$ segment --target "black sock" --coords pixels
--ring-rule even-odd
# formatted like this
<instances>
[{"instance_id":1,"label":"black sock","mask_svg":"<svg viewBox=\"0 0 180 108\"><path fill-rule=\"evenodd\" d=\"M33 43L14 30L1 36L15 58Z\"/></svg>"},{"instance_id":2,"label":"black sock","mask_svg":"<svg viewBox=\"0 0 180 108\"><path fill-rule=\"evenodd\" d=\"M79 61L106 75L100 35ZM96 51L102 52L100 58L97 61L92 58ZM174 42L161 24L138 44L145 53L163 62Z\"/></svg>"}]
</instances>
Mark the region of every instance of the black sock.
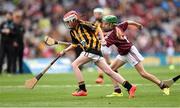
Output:
<instances>
[{"instance_id":1,"label":"black sock","mask_svg":"<svg viewBox=\"0 0 180 108\"><path fill-rule=\"evenodd\" d=\"M180 77L180 75L179 75L175 77L174 76L173 81L176 82Z\"/></svg>"},{"instance_id":2,"label":"black sock","mask_svg":"<svg viewBox=\"0 0 180 108\"><path fill-rule=\"evenodd\" d=\"M79 89L85 91L86 92L87 91L85 85L84 81L80 82L79 83Z\"/></svg>"},{"instance_id":3,"label":"black sock","mask_svg":"<svg viewBox=\"0 0 180 108\"><path fill-rule=\"evenodd\" d=\"M101 73L98 77L103 79L103 75Z\"/></svg>"},{"instance_id":4,"label":"black sock","mask_svg":"<svg viewBox=\"0 0 180 108\"><path fill-rule=\"evenodd\" d=\"M114 92L119 93L121 93L121 90L119 86L115 86L114 88Z\"/></svg>"},{"instance_id":5,"label":"black sock","mask_svg":"<svg viewBox=\"0 0 180 108\"><path fill-rule=\"evenodd\" d=\"M119 73L117 72L119 71L115 70L116 73Z\"/></svg>"},{"instance_id":6,"label":"black sock","mask_svg":"<svg viewBox=\"0 0 180 108\"><path fill-rule=\"evenodd\" d=\"M123 87L124 87L129 91L130 90L132 86L128 81L124 81L123 83Z\"/></svg>"}]
</instances>

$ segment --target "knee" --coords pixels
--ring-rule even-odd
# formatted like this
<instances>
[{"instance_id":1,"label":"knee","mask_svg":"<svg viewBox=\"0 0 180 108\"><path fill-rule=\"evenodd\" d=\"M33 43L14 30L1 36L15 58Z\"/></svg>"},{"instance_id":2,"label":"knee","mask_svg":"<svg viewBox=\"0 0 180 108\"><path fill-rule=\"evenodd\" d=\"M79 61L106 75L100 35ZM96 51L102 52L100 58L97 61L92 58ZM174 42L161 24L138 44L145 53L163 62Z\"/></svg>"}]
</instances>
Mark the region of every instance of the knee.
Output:
<instances>
[{"instance_id":1,"label":"knee","mask_svg":"<svg viewBox=\"0 0 180 108\"><path fill-rule=\"evenodd\" d=\"M72 65L73 69L76 68L78 68L79 67L77 63L74 62L70 65Z\"/></svg>"}]
</instances>

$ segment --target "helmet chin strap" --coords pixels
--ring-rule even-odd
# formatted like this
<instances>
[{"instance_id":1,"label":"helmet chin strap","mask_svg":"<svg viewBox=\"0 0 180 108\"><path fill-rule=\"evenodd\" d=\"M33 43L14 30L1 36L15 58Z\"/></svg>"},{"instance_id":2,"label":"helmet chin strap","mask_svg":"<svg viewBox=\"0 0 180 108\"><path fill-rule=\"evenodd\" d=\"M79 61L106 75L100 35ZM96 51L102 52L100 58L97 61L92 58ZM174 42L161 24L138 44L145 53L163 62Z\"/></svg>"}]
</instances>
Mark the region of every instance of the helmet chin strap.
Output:
<instances>
[{"instance_id":1,"label":"helmet chin strap","mask_svg":"<svg viewBox=\"0 0 180 108\"><path fill-rule=\"evenodd\" d=\"M112 28L103 28L103 29L104 32L108 32L112 30Z\"/></svg>"}]
</instances>

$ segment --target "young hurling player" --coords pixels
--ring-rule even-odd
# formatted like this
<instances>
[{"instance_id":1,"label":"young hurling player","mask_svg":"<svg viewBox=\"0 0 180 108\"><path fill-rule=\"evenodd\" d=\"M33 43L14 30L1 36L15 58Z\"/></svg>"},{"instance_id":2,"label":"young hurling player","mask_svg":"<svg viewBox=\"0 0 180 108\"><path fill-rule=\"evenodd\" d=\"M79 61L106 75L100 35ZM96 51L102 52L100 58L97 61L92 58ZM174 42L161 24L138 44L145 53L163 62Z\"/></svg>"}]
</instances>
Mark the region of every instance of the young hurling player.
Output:
<instances>
[{"instance_id":1,"label":"young hurling player","mask_svg":"<svg viewBox=\"0 0 180 108\"><path fill-rule=\"evenodd\" d=\"M117 55L116 59L112 62L110 66L111 66L112 70L116 70L127 62L134 66L138 73L144 78L151 81L157 85L162 89L164 93L168 95L169 93L169 88L160 80L155 76L147 72L144 68L142 64L143 59L144 59L133 44L128 40L125 34L126 29L127 31L128 25L132 25L140 29L142 29L143 26L140 24L136 22L132 21L127 21L117 24L117 17L113 15L108 15L103 17L103 30L107 32L107 31L111 31L107 35L105 39L106 41L106 46L108 47L114 44L118 49L119 55ZM117 92L113 92L112 94L106 96L108 97L119 96ZM116 88L119 88L119 85L115 82L117 81L113 81L114 88L115 90L113 91L116 91Z\"/></svg>"},{"instance_id":2,"label":"young hurling player","mask_svg":"<svg viewBox=\"0 0 180 108\"><path fill-rule=\"evenodd\" d=\"M97 28L95 26L88 24L82 22L84 21L81 21L76 11L71 11L67 13L64 16L63 20L70 30L70 34L72 39L72 44L58 54L63 55L70 50L74 49L78 44L80 44L84 50L80 55L72 64L73 69L75 73L76 78L78 82L79 87L76 91L71 94L74 96L87 96L87 90L85 86L84 78L79 67L80 66L90 61L92 61L102 70L108 75L119 83L123 85L128 91L129 95L129 99L130 98L134 97L136 89L136 86L135 86L131 84L127 81L120 75L112 70L108 64L107 64L102 56L101 50L101 44L96 35ZM103 45L105 42L105 41L102 34L101 37Z\"/></svg>"},{"instance_id":3,"label":"young hurling player","mask_svg":"<svg viewBox=\"0 0 180 108\"><path fill-rule=\"evenodd\" d=\"M102 21L104 10L101 8L95 8L93 11L93 16L95 21L92 22L95 24L95 26L100 27L102 27ZM112 51L110 47L104 46L101 45L101 49L103 56L107 63L108 64L110 65L110 60L109 55L110 57L111 51ZM102 84L104 81L103 71L102 70L98 68L98 74L99 74L97 79L96 80L97 85L98 84ZM100 32L98 31L97 30L97 35L100 35L98 33ZM119 91L121 91L120 88Z\"/></svg>"}]
</instances>

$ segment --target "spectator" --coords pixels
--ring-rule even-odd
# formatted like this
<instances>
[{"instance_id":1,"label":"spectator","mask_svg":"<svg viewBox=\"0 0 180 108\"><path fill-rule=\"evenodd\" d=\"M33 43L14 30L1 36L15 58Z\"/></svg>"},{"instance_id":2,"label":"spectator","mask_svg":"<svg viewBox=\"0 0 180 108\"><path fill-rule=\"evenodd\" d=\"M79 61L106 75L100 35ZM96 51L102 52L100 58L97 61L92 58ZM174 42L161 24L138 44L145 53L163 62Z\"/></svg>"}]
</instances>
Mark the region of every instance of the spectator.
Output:
<instances>
[{"instance_id":1,"label":"spectator","mask_svg":"<svg viewBox=\"0 0 180 108\"><path fill-rule=\"evenodd\" d=\"M13 51L13 46L14 38L12 34L13 32L13 28L12 15L11 13L7 13L6 17L7 19L7 20L3 22L0 26L1 41L0 44L1 42L0 49L0 74L2 71L2 65L3 67L5 57L7 57L7 71L8 73L12 73L13 69L12 71L12 67L13 55L12 57Z\"/></svg>"},{"instance_id":2,"label":"spectator","mask_svg":"<svg viewBox=\"0 0 180 108\"><path fill-rule=\"evenodd\" d=\"M14 44L13 42L14 50L14 54L13 56L14 60L12 64L14 64L13 68L13 72L16 72L17 71L16 67L18 66L19 71L20 74L24 73L23 72L23 59L24 43L24 33L25 31L22 23L22 19L23 15L22 11L17 10L17 12L16 10L13 14L13 18L14 32L14 37L16 38ZM17 66L17 62L18 64Z\"/></svg>"},{"instance_id":3,"label":"spectator","mask_svg":"<svg viewBox=\"0 0 180 108\"><path fill-rule=\"evenodd\" d=\"M54 30L58 30L60 36L59 40L64 41L70 41L69 37L67 37L68 33L68 29L58 29L63 28L62 19L62 15L69 10L74 9L82 13L81 17L86 20L90 20L93 15L92 10L97 7L100 7L104 9L106 14L114 14L120 17L122 20L131 19L141 23L145 26L145 30L149 33L143 34L143 38L148 40L141 46L136 39L139 34L136 34L137 30L131 30L130 34L135 34L130 36L135 44L139 45L139 48L141 48L141 52L150 54L157 53L166 53L166 50L158 50L158 47L165 46L163 34L167 32L172 34L172 38L175 39L175 53L179 53L180 51L177 46L179 42L179 33L177 30L178 26L176 25L179 19L179 0L152 0L148 1L138 0L128 0L125 2L122 0L98 0L94 1L90 0L82 1L84 0L50 0L52 1L44 0L21 0L18 2L14 2L10 0L1 0L0 8L3 9L0 11L13 11L16 9L21 9L25 14L23 18L25 25L26 32L25 33L25 46L27 50L26 57L32 57L30 58L39 57L43 57L46 50L53 54L55 49L49 48L51 49L45 48L43 50L44 46L41 42L43 38L42 35L44 34L48 34ZM148 50L144 44L151 45L153 41L152 40L156 41L155 45L151 46ZM54 55L50 54L48 57ZM154 37L155 34L158 37Z\"/></svg>"}]
</instances>

